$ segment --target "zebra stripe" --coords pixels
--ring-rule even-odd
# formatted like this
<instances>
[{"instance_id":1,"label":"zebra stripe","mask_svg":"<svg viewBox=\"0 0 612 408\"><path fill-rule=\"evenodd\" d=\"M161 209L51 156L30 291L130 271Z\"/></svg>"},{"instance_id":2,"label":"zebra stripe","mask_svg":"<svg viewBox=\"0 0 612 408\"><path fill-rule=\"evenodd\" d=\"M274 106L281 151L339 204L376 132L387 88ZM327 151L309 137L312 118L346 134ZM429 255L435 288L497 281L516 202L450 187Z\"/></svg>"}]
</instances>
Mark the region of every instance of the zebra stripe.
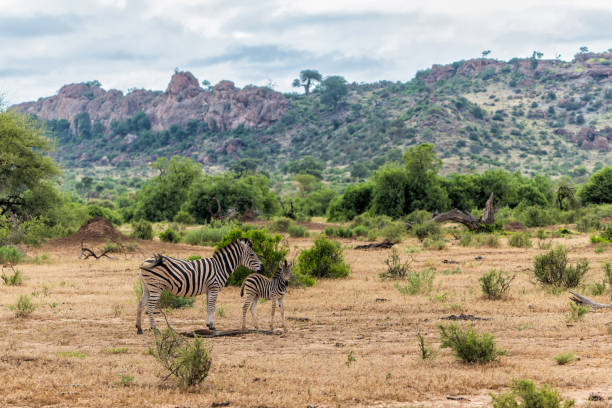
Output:
<instances>
[{"instance_id":1,"label":"zebra stripe","mask_svg":"<svg viewBox=\"0 0 612 408\"><path fill-rule=\"evenodd\" d=\"M143 295L138 305L136 324L138 334L142 334L141 319L143 310L146 303L151 328L156 328L156 323L153 315L163 289L176 296L191 297L206 293L207 297L207 325L211 330L215 330L213 321L216 299L219 291L223 289L230 275L241 265L255 271L263 271L263 265L253 250L250 240L236 240L227 246L215 252L212 257L189 261L157 254L152 258L145 260L140 266L140 275L142 283Z\"/></svg>"},{"instance_id":2,"label":"zebra stripe","mask_svg":"<svg viewBox=\"0 0 612 408\"><path fill-rule=\"evenodd\" d=\"M246 312L250 308L255 328L259 330L256 317L256 308L258 298L272 300L270 325L270 329L274 330L273 324L276 305L276 301L278 301L282 322L282 328L286 331L284 320L284 308L283 303L284 297L287 291L288 283L291 276L291 271L292 263L288 264L286 260L279 267L271 279L257 273L248 275L241 287L241 298L246 292L246 298L243 305L242 330L246 330Z\"/></svg>"}]
</instances>

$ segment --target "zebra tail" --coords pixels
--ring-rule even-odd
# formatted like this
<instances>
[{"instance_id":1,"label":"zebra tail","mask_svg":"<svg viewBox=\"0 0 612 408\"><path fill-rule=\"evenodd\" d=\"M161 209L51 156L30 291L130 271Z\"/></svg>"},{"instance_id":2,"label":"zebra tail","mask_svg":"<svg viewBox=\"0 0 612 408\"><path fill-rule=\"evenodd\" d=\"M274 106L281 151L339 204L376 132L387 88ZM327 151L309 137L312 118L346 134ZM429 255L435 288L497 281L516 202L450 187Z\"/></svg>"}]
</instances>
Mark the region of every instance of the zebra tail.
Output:
<instances>
[{"instance_id":1,"label":"zebra tail","mask_svg":"<svg viewBox=\"0 0 612 408\"><path fill-rule=\"evenodd\" d=\"M243 297L245 284L246 283L246 279L245 279L242 284L241 287L240 293L240 297Z\"/></svg>"}]
</instances>

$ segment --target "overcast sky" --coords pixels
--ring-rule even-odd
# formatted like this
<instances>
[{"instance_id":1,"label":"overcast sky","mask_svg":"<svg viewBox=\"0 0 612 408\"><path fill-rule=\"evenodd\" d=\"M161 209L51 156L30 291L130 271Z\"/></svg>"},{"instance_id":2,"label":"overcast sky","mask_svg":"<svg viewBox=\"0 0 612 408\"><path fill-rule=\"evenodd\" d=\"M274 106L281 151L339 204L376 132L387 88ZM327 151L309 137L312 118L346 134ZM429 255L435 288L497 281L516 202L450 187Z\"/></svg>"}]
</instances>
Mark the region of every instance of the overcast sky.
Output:
<instances>
[{"instance_id":1,"label":"overcast sky","mask_svg":"<svg viewBox=\"0 0 612 408\"><path fill-rule=\"evenodd\" d=\"M200 81L205 79L214 84L223 79L233 80L240 87L248 84L269 85L280 91L291 91L291 82L303 68L313 68L325 75L343 75L348 81L410 80L417 71L431 66L480 56L482 50L491 49L490 57L506 60L515 57L528 57L535 50L543 52L546 59L558 55L569 61L582 45L596 52L612 48L612 0L555 1L517 0L502 2L492 0L484 1L382 0L362 2L355 0L270 1L126 0L0 0L0 92L8 105L55 94L63 84L98 79L105 89L116 88L125 91L130 88L165 89L175 67L192 72Z\"/></svg>"}]
</instances>

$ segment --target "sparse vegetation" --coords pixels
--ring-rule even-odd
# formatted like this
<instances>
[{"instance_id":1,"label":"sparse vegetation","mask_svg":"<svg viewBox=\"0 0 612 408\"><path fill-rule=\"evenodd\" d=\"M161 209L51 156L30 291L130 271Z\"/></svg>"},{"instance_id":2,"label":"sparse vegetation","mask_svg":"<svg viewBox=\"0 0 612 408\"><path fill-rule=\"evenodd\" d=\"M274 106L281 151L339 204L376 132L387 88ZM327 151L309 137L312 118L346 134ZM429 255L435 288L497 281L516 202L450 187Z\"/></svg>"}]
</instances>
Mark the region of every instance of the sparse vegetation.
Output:
<instances>
[{"instance_id":1,"label":"sparse vegetation","mask_svg":"<svg viewBox=\"0 0 612 408\"><path fill-rule=\"evenodd\" d=\"M16 304L14 305L10 305L9 308L14 311L16 318L23 318L28 317L31 313L35 311L37 307L32 301L29 295L24 294L20 296Z\"/></svg>"},{"instance_id":2,"label":"sparse vegetation","mask_svg":"<svg viewBox=\"0 0 612 408\"><path fill-rule=\"evenodd\" d=\"M407 295L428 294L432 292L433 288L433 283L435 275L435 269L424 269L420 271L411 270L406 274L405 279L406 285L395 284L396 289L402 294Z\"/></svg>"},{"instance_id":3,"label":"sparse vegetation","mask_svg":"<svg viewBox=\"0 0 612 408\"><path fill-rule=\"evenodd\" d=\"M210 347L206 347L197 336L192 343L169 328L165 330L155 332L155 346L150 349L150 353L162 366L166 370L167 374L162 377L164 381L173 376L178 384L183 387L189 387L197 385L204 381L208 375L212 361L210 355Z\"/></svg>"},{"instance_id":4,"label":"sparse vegetation","mask_svg":"<svg viewBox=\"0 0 612 408\"><path fill-rule=\"evenodd\" d=\"M501 355L507 354L504 350L498 349L492 335L488 333L479 334L472 327L464 328L454 324L450 324L446 326L442 325L439 326L441 333L441 348L451 348L457 357L464 362L469 364L476 363L484 364L494 361Z\"/></svg>"},{"instance_id":5,"label":"sparse vegetation","mask_svg":"<svg viewBox=\"0 0 612 408\"><path fill-rule=\"evenodd\" d=\"M10 246L0 246L0 264L16 264L20 262L23 258L23 253L19 251L16 247L8 245Z\"/></svg>"},{"instance_id":6,"label":"sparse vegetation","mask_svg":"<svg viewBox=\"0 0 612 408\"><path fill-rule=\"evenodd\" d=\"M500 299L506 296L512 282L515 278L515 275L510 276L501 271L500 272L494 269L482 275L479 279L480 284L483 294L489 299L495 300Z\"/></svg>"},{"instance_id":7,"label":"sparse vegetation","mask_svg":"<svg viewBox=\"0 0 612 408\"><path fill-rule=\"evenodd\" d=\"M570 309L570 311L566 316L568 322L576 322L582 320L585 315L590 311L589 307L576 304L572 302L569 303Z\"/></svg>"},{"instance_id":8,"label":"sparse vegetation","mask_svg":"<svg viewBox=\"0 0 612 408\"><path fill-rule=\"evenodd\" d=\"M425 339L423 335L420 331L417 331L416 338L417 336L420 353L420 356L422 360L433 359L436 355L436 351L425 344Z\"/></svg>"},{"instance_id":9,"label":"sparse vegetation","mask_svg":"<svg viewBox=\"0 0 612 408\"><path fill-rule=\"evenodd\" d=\"M0 277L3 281L5 285L10 286L18 286L22 284L22 277L21 273L18 269L13 271L13 273L9 274L1 273Z\"/></svg>"},{"instance_id":10,"label":"sparse vegetation","mask_svg":"<svg viewBox=\"0 0 612 408\"><path fill-rule=\"evenodd\" d=\"M534 265L534 273L537 280L543 284L547 284L572 288L578 286L585 273L588 271L589 264L586 259L582 259L575 265L568 265L567 251L563 246L558 246L547 253L535 256Z\"/></svg>"},{"instance_id":11,"label":"sparse vegetation","mask_svg":"<svg viewBox=\"0 0 612 408\"><path fill-rule=\"evenodd\" d=\"M383 279L389 278L390 279L404 279L408 274L411 270L410 265L412 260L407 260L403 263L401 262L400 257L396 249L392 248L388 258L384 261L387 266L387 270L379 275Z\"/></svg>"},{"instance_id":12,"label":"sparse vegetation","mask_svg":"<svg viewBox=\"0 0 612 408\"><path fill-rule=\"evenodd\" d=\"M531 248L533 244L532 243L530 239L529 234L525 232L520 232L512 234L508 240L508 244L512 247L525 248Z\"/></svg>"},{"instance_id":13,"label":"sparse vegetation","mask_svg":"<svg viewBox=\"0 0 612 408\"><path fill-rule=\"evenodd\" d=\"M554 357L554 359L557 363L559 365L564 365L569 363L575 360L575 356L573 352L568 352L566 353L562 353Z\"/></svg>"},{"instance_id":14,"label":"sparse vegetation","mask_svg":"<svg viewBox=\"0 0 612 408\"><path fill-rule=\"evenodd\" d=\"M494 408L569 408L575 405L573 400L563 400L558 391L545 384L538 388L531 380L521 379L517 379L513 381L512 391L504 394L491 394L493 405Z\"/></svg>"},{"instance_id":15,"label":"sparse vegetation","mask_svg":"<svg viewBox=\"0 0 612 408\"><path fill-rule=\"evenodd\" d=\"M146 240L153 240L153 228L151 223L144 220L140 220L133 223L132 226L133 230L131 236L134 238Z\"/></svg>"}]
</instances>

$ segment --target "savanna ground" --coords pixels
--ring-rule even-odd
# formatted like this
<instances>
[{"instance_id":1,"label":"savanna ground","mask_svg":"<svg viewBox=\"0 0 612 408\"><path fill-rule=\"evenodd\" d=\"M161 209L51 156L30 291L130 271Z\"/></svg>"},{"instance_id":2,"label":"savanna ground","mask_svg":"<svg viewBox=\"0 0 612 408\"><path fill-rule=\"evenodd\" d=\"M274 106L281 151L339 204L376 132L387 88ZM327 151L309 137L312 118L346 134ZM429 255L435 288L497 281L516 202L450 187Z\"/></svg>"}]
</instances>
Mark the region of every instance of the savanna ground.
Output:
<instances>
[{"instance_id":1,"label":"savanna ground","mask_svg":"<svg viewBox=\"0 0 612 408\"><path fill-rule=\"evenodd\" d=\"M48 254L49 258L41 264L27 263L18 266L25 276L23 286L0 286L0 405L8 407L43 407L207 407L228 400L231 407L448 407L489 406L489 393L506 391L513 378L526 378L558 388L565 397L575 398L578 406L612 406L612 333L605 324L612 320L612 311L589 312L583 320L569 325L565 316L569 310L567 291L555 294L533 283L532 274L533 257L544 250L509 248L504 237L499 248L464 248L452 240L444 251L423 250L415 238L408 238L396 247L403 259L413 258L412 268L434 267L437 271L432 295L402 295L394 286L396 282L379 279L391 250L362 251L351 249L358 241L342 239L346 259L353 271L349 279L319 280L313 288L291 289L286 298L287 334L255 334L207 339L212 348L213 365L209 376L202 385L187 392L159 381L160 366L146 351L155 341L151 332L138 336L134 326L137 299L133 288L143 256L137 253L126 257L78 260L79 246L51 244L26 250L29 256ZM439 325L448 323L440 318L461 312L491 319L472 323L477 330L490 332L507 355L489 365L466 365L456 360L449 349L441 349L434 360L421 360L416 336L417 329L424 333L428 346L439 346ZM610 258L610 248L597 254L586 233L551 240L568 248L571 260L587 256L591 265L585 281L602 281L602 263ZM494 301L483 299L477 278L494 267L517 275L508 300ZM240 288L227 287L218 298L215 322L219 330L240 328L241 315ZM170 311L168 317L174 328L182 331L204 327L204 303L200 297L193 308ZM146 256L158 251L180 257L196 254L210 257L213 248L153 242L140 244ZM8 307L22 294L33 294L38 307L30 317L18 319ZM575 352L577 361L559 367L552 357L567 351ZM293 255L297 249L311 247L313 230L310 238L288 239ZM270 302L259 304L258 315L262 328L268 328ZM596 403L586 402L590 392L597 392L607 400ZM134 377L130 386L121 386L121 374ZM608 294L591 298L609 304ZM124 353L112 354L109 349L128 348ZM446 396L462 396L466 400L450 401ZM165 327L162 316L157 316L158 326ZM441 261L452 260L459 264L446 264Z\"/></svg>"}]
</instances>

